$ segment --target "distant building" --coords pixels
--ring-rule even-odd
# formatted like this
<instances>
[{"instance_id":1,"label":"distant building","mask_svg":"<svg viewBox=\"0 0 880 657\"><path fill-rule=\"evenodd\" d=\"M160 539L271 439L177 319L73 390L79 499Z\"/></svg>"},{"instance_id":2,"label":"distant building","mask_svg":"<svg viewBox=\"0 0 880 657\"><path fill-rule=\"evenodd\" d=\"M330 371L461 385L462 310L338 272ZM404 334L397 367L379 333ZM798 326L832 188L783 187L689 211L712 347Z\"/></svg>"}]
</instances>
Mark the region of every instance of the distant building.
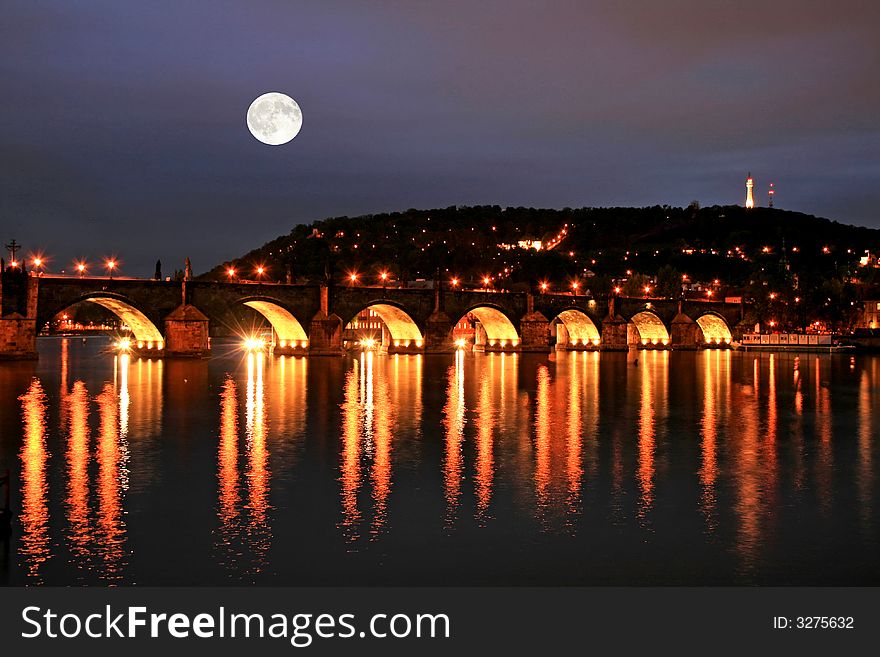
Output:
<instances>
[{"instance_id":1,"label":"distant building","mask_svg":"<svg viewBox=\"0 0 880 657\"><path fill-rule=\"evenodd\" d=\"M863 303L863 314L857 328L864 328L873 329L880 328L880 301L876 300L865 300Z\"/></svg>"},{"instance_id":2,"label":"distant building","mask_svg":"<svg viewBox=\"0 0 880 657\"><path fill-rule=\"evenodd\" d=\"M754 182L749 171L747 178L745 182L746 190L746 195L745 208L754 208L754 203L753 192Z\"/></svg>"},{"instance_id":3,"label":"distant building","mask_svg":"<svg viewBox=\"0 0 880 657\"><path fill-rule=\"evenodd\" d=\"M517 248L528 250L529 249L533 249L539 252L543 247L543 243L541 239L533 237L524 237L522 240L518 240L516 244L507 243L503 243L496 245L500 248L507 250L511 250Z\"/></svg>"}]
</instances>

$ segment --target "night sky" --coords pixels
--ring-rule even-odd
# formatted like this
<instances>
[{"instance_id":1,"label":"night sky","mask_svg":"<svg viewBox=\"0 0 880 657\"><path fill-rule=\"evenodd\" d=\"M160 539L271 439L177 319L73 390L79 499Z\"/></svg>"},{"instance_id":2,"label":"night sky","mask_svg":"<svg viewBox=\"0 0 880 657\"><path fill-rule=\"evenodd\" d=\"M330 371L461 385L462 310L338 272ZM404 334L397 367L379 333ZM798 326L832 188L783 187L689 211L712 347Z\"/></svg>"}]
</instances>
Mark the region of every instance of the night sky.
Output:
<instances>
[{"instance_id":1,"label":"night sky","mask_svg":"<svg viewBox=\"0 0 880 657\"><path fill-rule=\"evenodd\" d=\"M0 237L49 254L56 272L80 257L120 256L124 274L149 276L158 257L169 274L189 254L197 273L290 230L295 224L337 215L470 204L558 207L743 202L745 173L755 176L758 204L765 204L768 181L777 185L777 206L880 228L880 3L872 1L723 2L710 0L578 1L256 1L4 1L0 21ZM304 128L291 143L276 147L259 144L246 129L245 112L254 97L277 90L296 98L303 110Z\"/></svg>"}]
</instances>

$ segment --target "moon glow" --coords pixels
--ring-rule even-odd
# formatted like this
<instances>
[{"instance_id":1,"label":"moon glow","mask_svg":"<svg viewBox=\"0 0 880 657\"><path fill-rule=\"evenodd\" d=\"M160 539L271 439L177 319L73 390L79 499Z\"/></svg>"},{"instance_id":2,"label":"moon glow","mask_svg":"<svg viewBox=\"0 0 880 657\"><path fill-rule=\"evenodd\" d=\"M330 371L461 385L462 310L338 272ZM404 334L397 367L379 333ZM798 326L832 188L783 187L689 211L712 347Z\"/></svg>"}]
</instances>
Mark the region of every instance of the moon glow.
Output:
<instances>
[{"instance_id":1,"label":"moon glow","mask_svg":"<svg viewBox=\"0 0 880 657\"><path fill-rule=\"evenodd\" d=\"M247 126L253 136L261 142L270 145L282 145L292 140L299 132L302 126L302 113L300 107L290 96L277 92L269 92L258 97L251 104L247 112Z\"/></svg>"}]
</instances>

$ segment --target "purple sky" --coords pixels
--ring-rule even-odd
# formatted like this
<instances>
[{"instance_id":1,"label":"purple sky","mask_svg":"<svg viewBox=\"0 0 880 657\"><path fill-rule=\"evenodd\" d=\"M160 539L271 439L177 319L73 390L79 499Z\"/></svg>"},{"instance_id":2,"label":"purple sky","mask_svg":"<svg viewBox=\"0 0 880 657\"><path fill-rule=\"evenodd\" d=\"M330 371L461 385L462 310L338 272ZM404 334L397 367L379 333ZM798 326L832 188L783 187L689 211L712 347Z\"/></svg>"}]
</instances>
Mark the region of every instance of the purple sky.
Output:
<instances>
[{"instance_id":1,"label":"purple sky","mask_svg":"<svg viewBox=\"0 0 880 657\"><path fill-rule=\"evenodd\" d=\"M776 182L777 206L880 228L880 2L724 2L709 0L420 2L242 0L119 2L6 0L0 25L0 240L14 239L51 255L57 271L77 257L121 256L124 274L149 275L158 257L169 274L189 254L197 273L289 230L294 224L328 216L462 204L569 206L741 203L746 171L756 178L757 201L765 204L767 182ZM293 96L303 108L304 126L298 137L284 147L263 146L246 131L245 112L254 97L273 89Z\"/></svg>"}]
</instances>

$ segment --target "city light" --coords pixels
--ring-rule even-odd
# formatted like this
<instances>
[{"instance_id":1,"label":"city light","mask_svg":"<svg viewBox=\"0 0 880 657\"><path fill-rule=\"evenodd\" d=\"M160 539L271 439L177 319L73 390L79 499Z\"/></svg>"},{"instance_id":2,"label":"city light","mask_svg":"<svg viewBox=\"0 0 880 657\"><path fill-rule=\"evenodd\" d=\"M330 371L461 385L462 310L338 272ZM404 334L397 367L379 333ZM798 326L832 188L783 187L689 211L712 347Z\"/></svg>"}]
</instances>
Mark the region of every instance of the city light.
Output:
<instances>
[{"instance_id":1,"label":"city light","mask_svg":"<svg viewBox=\"0 0 880 657\"><path fill-rule=\"evenodd\" d=\"M230 281L235 277L236 271L233 267L229 267L227 270L227 275L230 280Z\"/></svg>"},{"instance_id":2,"label":"city light","mask_svg":"<svg viewBox=\"0 0 880 657\"><path fill-rule=\"evenodd\" d=\"M387 282L389 278L389 273L386 271L382 271L379 276L383 284Z\"/></svg>"},{"instance_id":3,"label":"city light","mask_svg":"<svg viewBox=\"0 0 880 657\"><path fill-rule=\"evenodd\" d=\"M451 283L452 287L457 287L459 284L459 279L456 277L455 277L451 279Z\"/></svg>"},{"instance_id":4,"label":"city light","mask_svg":"<svg viewBox=\"0 0 880 657\"><path fill-rule=\"evenodd\" d=\"M615 294L620 294L621 290L622 289L618 286L617 285L614 289Z\"/></svg>"},{"instance_id":5,"label":"city light","mask_svg":"<svg viewBox=\"0 0 880 657\"><path fill-rule=\"evenodd\" d=\"M244 349L248 352L253 352L262 351L265 347L265 343L262 339L254 337L248 337L243 341L242 345Z\"/></svg>"},{"instance_id":6,"label":"city light","mask_svg":"<svg viewBox=\"0 0 880 657\"><path fill-rule=\"evenodd\" d=\"M128 352L131 348L131 340L128 338L122 338L115 343L115 345L120 352Z\"/></svg>"},{"instance_id":7,"label":"city light","mask_svg":"<svg viewBox=\"0 0 880 657\"><path fill-rule=\"evenodd\" d=\"M83 262L76 262L75 264L75 268L81 278L83 277L87 268L85 263Z\"/></svg>"},{"instance_id":8,"label":"city light","mask_svg":"<svg viewBox=\"0 0 880 657\"><path fill-rule=\"evenodd\" d=\"M645 285L644 290L646 296L650 293L651 289L650 286L646 286Z\"/></svg>"},{"instance_id":9,"label":"city light","mask_svg":"<svg viewBox=\"0 0 880 657\"><path fill-rule=\"evenodd\" d=\"M463 349L466 345L466 341L464 338L460 338L455 340L455 346L459 349Z\"/></svg>"},{"instance_id":10,"label":"city light","mask_svg":"<svg viewBox=\"0 0 880 657\"><path fill-rule=\"evenodd\" d=\"M371 350L375 348L376 342L373 338L366 338L361 341L361 346L366 350Z\"/></svg>"},{"instance_id":11,"label":"city light","mask_svg":"<svg viewBox=\"0 0 880 657\"><path fill-rule=\"evenodd\" d=\"M258 278L262 278L265 272L265 267L262 265L258 265L255 270L256 274Z\"/></svg>"},{"instance_id":12,"label":"city light","mask_svg":"<svg viewBox=\"0 0 880 657\"><path fill-rule=\"evenodd\" d=\"M546 292L549 288L549 284L547 282L543 282L540 284L540 288L542 292Z\"/></svg>"},{"instance_id":13,"label":"city light","mask_svg":"<svg viewBox=\"0 0 880 657\"><path fill-rule=\"evenodd\" d=\"M114 268L115 270L118 264L114 259L110 259L105 262L105 267L107 268L109 277L112 279Z\"/></svg>"},{"instance_id":14,"label":"city light","mask_svg":"<svg viewBox=\"0 0 880 657\"><path fill-rule=\"evenodd\" d=\"M349 280L350 284L354 284L357 282L358 278L358 274L355 272L351 272L349 275Z\"/></svg>"}]
</instances>

